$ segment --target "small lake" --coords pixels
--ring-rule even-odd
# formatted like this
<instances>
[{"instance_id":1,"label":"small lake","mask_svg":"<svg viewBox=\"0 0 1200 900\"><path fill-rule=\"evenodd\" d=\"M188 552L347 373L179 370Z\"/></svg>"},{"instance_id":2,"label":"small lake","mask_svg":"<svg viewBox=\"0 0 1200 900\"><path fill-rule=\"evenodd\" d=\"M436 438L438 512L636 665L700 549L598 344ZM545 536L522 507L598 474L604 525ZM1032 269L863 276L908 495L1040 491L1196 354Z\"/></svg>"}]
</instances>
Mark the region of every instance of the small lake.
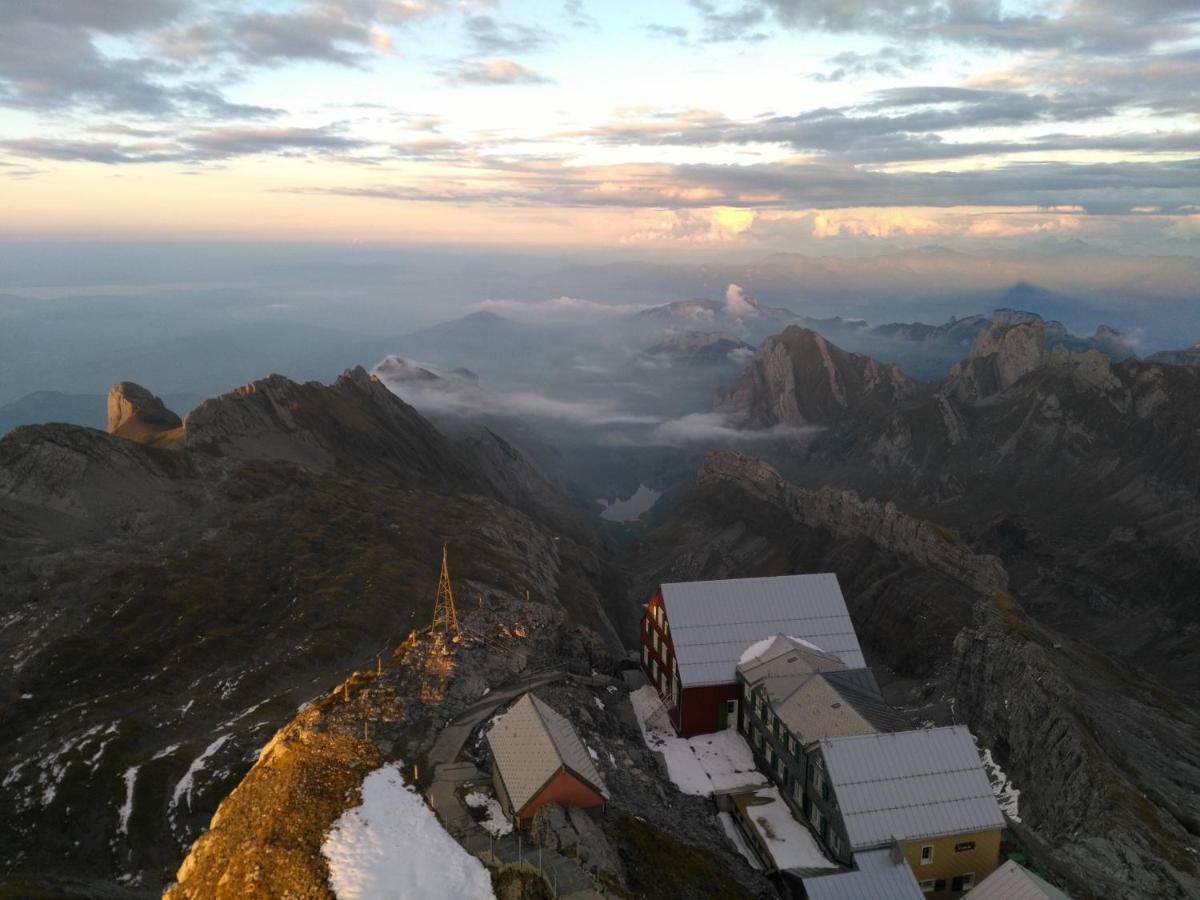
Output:
<instances>
[{"instance_id":1,"label":"small lake","mask_svg":"<svg viewBox=\"0 0 1200 900\"><path fill-rule=\"evenodd\" d=\"M602 498L595 501L603 507L600 517L605 520L615 522L628 522L635 521L651 509L662 495L662 491L656 491L641 483L637 490L629 497L611 502Z\"/></svg>"}]
</instances>

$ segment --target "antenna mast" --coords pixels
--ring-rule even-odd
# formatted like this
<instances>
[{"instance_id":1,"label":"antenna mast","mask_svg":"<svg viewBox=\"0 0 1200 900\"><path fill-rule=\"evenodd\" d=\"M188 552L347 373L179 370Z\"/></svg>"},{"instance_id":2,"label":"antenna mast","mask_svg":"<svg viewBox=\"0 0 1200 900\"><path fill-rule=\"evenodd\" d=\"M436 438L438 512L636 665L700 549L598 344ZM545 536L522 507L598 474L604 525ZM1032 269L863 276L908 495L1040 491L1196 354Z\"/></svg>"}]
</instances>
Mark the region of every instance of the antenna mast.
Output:
<instances>
[{"instance_id":1,"label":"antenna mast","mask_svg":"<svg viewBox=\"0 0 1200 900\"><path fill-rule=\"evenodd\" d=\"M448 569L447 550L448 545L444 544L440 578L430 630L431 633L447 633L457 636L459 632L459 627Z\"/></svg>"}]
</instances>

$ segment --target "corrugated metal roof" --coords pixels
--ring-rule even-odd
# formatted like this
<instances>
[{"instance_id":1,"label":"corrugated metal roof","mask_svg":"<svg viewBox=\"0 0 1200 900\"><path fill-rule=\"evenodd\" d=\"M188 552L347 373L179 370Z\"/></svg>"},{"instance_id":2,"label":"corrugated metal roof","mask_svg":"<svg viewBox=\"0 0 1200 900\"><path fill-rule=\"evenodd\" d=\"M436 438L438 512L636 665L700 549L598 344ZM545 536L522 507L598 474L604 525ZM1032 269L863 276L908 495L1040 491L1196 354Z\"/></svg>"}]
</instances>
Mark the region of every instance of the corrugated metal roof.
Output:
<instances>
[{"instance_id":1,"label":"corrugated metal roof","mask_svg":"<svg viewBox=\"0 0 1200 900\"><path fill-rule=\"evenodd\" d=\"M608 794L601 777L577 733L567 720L532 694L526 693L520 697L489 731L486 736L515 813L520 812L560 768L565 767L607 798Z\"/></svg>"},{"instance_id":2,"label":"corrugated metal roof","mask_svg":"<svg viewBox=\"0 0 1200 900\"><path fill-rule=\"evenodd\" d=\"M1033 900L1070 900L1069 896L1059 889L1048 883L1032 872L1009 860L978 884L970 893L971 900Z\"/></svg>"},{"instance_id":3,"label":"corrugated metal roof","mask_svg":"<svg viewBox=\"0 0 1200 900\"><path fill-rule=\"evenodd\" d=\"M803 746L823 738L869 734L877 729L821 675L813 675L803 684L791 693L783 702L772 704L776 714Z\"/></svg>"},{"instance_id":4,"label":"corrugated metal roof","mask_svg":"<svg viewBox=\"0 0 1200 900\"><path fill-rule=\"evenodd\" d=\"M924 896L910 868L901 855L898 860L894 857L892 849L888 848L861 852L855 855L856 869L830 875L802 877L802 881L808 900L923 900Z\"/></svg>"},{"instance_id":5,"label":"corrugated metal roof","mask_svg":"<svg viewBox=\"0 0 1200 900\"><path fill-rule=\"evenodd\" d=\"M683 687L732 683L740 656L750 644L774 634L793 635L813 643L842 660L848 667L864 667L865 661L835 574L801 575L663 584L662 592Z\"/></svg>"},{"instance_id":6,"label":"corrugated metal roof","mask_svg":"<svg viewBox=\"0 0 1200 900\"><path fill-rule=\"evenodd\" d=\"M853 850L876 847L892 842L1002 828L1005 822L969 731L964 725L943 728L830 739L821 743L822 753Z\"/></svg>"},{"instance_id":7,"label":"corrugated metal roof","mask_svg":"<svg viewBox=\"0 0 1200 900\"><path fill-rule=\"evenodd\" d=\"M884 701L872 672L868 669L854 669L824 673L823 677L848 702L879 732L892 732L905 730L909 727L905 719Z\"/></svg>"}]
</instances>

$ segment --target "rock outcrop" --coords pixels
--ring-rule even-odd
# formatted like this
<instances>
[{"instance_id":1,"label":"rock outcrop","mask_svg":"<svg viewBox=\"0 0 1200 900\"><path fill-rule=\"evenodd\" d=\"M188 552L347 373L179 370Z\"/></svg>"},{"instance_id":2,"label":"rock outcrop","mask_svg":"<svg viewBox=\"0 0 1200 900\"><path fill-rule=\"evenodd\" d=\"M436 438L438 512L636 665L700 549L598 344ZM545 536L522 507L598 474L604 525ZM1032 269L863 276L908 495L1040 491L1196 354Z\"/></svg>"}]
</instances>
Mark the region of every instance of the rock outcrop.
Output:
<instances>
[{"instance_id":1,"label":"rock outcrop","mask_svg":"<svg viewBox=\"0 0 1200 900\"><path fill-rule=\"evenodd\" d=\"M879 415L914 394L917 385L895 366L880 363L871 358L845 352L814 331L793 326L766 340L741 377L717 394L716 408L737 422L751 428L768 428L778 425L797 426L829 426L851 418L862 419Z\"/></svg>"},{"instance_id":2,"label":"rock outcrop","mask_svg":"<svg viewBox=\"0 0 1200 900\"><path fill-rule=\"evenodd\" d=\"M963 400L976 401L1007 390L1023 377L1041 366L1045 360L1046 348L1046 328L1039 318L1014 314L1003 317L998 310L990 328L980 333L966 360L955 367L948 378L948 389Z\"/></svg>"},{"instance_id":3,"label":"rock outcrop","mask_svg":"<svg viewBox=\"0 0 1200 900\"><path fill-rule=\"evenodd\" d=\"M1015 608L1010 597L1001 593L994 604L979 604L974 623L955 639L954 687L958 712L1019 789L1020 820L1013 825L1020 839L1033 850L1039 864L1091 896L1119 898L1191 897L1200 892L1200 872L1195 861L1197 818L1185 801L1196 789L1195 778L1178 797L1177 773L1162 764L1170 758L1174 763L1198 735L1195 716L1165 723L1152 715L1158 701L1130 682L1099 685L1108 673L1081 647L1050 643ZM1139 761L1130 751L1141 742L1142 757ZM1121 696L1116 704L1105 698Z\"/></svg>"},{"instance_id":4,"label":"rock outcrop","mask_svg":"<svg viewBox=\"0 0 1200 900\"><path fill-rule=\"evenodd\" d=\"M886 550L904 556L965 584L981 594L988 595L1007 588L1007 574L996 557L974 554L952 530L902 513L895 505L864 498L854 492L829 488L806 490L787 482L769 465L754 457L730 451L712 452L706 457L699 476L699 484L727 483L784 508L798 521L812 527L824 529L843 540L867 539Z\"/></svg>"},{"instance_id":5,"label":"rock outcrop","mask_svg":"<svg viewBox=\"0 0 1200 900\"><path fill-rule=\"evenodd\" d=\"M167 408L161 399L140 385L126 381L114 385L110 390L107 401L107 432L139 443L152 444L183 425L178 415Z\"/></svg>"},{"instance_id":6,"label":"rock outcrop","mask_svg":"<svg viewBox=\"0 0 1200 900\"><path fill-rule=\"evenodd\" d=\"M1161 364L1181 366L1200 366L1200 341L1190 347L1182 350L1159 351L1148 357L1147 361Z\"/></svg>"}]
</instances>

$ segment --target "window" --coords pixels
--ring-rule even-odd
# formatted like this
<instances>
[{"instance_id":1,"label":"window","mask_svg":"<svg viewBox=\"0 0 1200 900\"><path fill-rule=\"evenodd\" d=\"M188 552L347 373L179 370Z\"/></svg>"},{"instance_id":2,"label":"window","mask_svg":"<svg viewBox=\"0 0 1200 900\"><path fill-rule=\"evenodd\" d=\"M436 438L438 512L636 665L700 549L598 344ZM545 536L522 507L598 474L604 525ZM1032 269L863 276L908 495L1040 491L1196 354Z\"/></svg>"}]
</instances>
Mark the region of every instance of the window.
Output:
<instances>
[{"instance_id":1,"label":"window","mask_svg":"<svg viewBox=\"0 0 1200 900\"><path fill-rule=\"evenodd\" d=\"M663 630L664 636L669 636L669 621L664 618L663 623Z\"/></svg>"},{"instance_id":2,"label":"window","mask_svg":"<svg viewBox=\"0 0 1200 900\"><path fill-rule=\"evenodd\" d=\"M935 880L934 889L936 892L940 892L946 889L946 881L943 877Z\"/></svg>"},{"instance_id":3,"label":"window","mask_svg":"<svg viewBox=\"0 0 1200 900\"><path fill-rule=\"evenodd\" d=\"M975 849L976 845L974 841L967 841L963 842L955 843L954 850L956 853L973 851Z\"/></svg>"},{"instance_id":4,"label":"window","mask_svg":"<svg viewBox=\"0 0 1200 900\"><path fill-rule=\"evenodd\" d=\"M919 881L919 886L922 892L927 894L935 892L935 881L931 879Z\"/></svg>"},{"instance_id":5,"label":"window","mask_svg":"<svg viewBox=\"0 0 1200 900\"><path fill-rule=\"evenodd\" d=\"M649 655L649 649L647 645L643 645L642 650L642 658L644 667L649 668L650 664Z\"/></svg>"},{"instance_id":6,"label":"window","mask_svg":"<svg viewBox=\"0 0 1200 900\"><path fill-rule=\"evenodd\" d=\"M815 804L811 806L810 820L815 830L820 833L823 823L823 818L820 810Z\"/></svg>"},{"instance_id":7,"label":"window","mask_svg":"<svg viewBox=\"0 0 1200 900\"><path fill-rule=\"evenodd\" d=\"M743 697L747 700L751 700L751 688L748 682L743 684Z\"/></svg>"},{"instance_id":8,"label":"window","mask_svg":"<svg viewBox=\"0 0 1200 900\"><path fill-rule=\"evenodd\" d=\"M783 757L776 757L776 764L775 766L778 777L782 780L785 775L785 767Z\"/></svg>"},{"instance_id":9,"label":"window","mask_svg":"<svg viewBox=\"0 0 1200 900\"><path fill-rule=\"evenodd\" d=\"M830 830L829 837L829 845L831 852L835 855L840 854L840 840L836 831Z\"/></svg>"},{"instance_id":10,"label":"window","mask_svg":"<svg viewBox=\"0 0 1200 900\"><path fill-rule=\"evenodd\" d=\"M819 760L815 760L812 767L811 778L811 782L815 792L823 794L824 782L823 772Z\"/></svg>"},{"instance_id":11,"label":"window","mask_svg":"<svg viewBox=\"0 0 1200 900\"><path fill-rule=\"evenodd\" d=\"M920 865L927 865L932 864L934 857L934 849L933 845L922 845L920 852Z\"/></svg>"},{"instance_id":12,"label":"window","mask_svg":"<svg viewBox=\"0 0 1200 900\"><path fill-rule=\"evenodd\" d=\"M964 873L963 875L954 877L952 883L952 889L955 891L970 891L974 886L974 873Z\"/></svg>"},{"instance_id":13,"label":"window","mask_svg":"<svg viewBox=\"0 0 1200 900\"><path fill-rule=\"evenodd\" d=\"M803 798L803 783L802 779L797 779L793 785L793 796L796 802L801 802Z\"/></svg>"},{"instance_id":14,"label":"window","mask_svg":"<svg viewBox=\"0 0 1200 900\"><path fill-rule=\"evenodd\" d=\"M677 706L679 705L680 688L680 682L678 678L675 678L672 682L672 694L673 704Z\"/></svg>"}]
</instances>

